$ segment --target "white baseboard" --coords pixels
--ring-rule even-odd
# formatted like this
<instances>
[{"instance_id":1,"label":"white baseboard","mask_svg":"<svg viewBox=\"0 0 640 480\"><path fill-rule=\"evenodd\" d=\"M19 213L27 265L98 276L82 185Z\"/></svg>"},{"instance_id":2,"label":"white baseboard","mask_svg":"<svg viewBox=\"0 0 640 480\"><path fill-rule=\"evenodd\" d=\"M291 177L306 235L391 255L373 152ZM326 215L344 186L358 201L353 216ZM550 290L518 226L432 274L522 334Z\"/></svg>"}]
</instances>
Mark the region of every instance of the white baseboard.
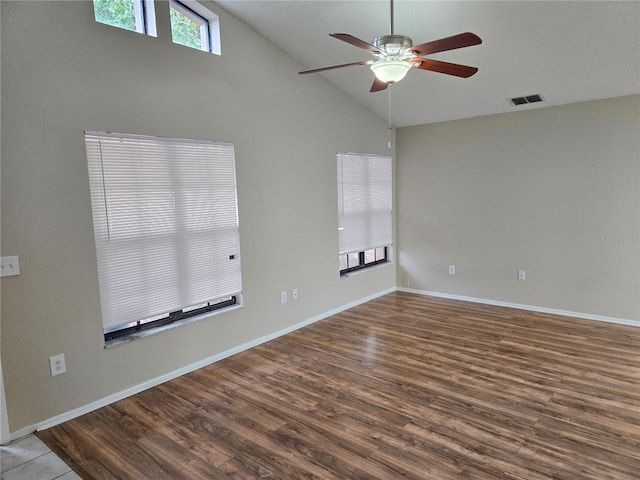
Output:
<instances>
[{"instance_id":1,"label":"white baseboard","mask_svg":"<svg viewBox=\"0 0 640 480\"><path fill-rule=\"evenodd\" d=\"M590 320L640 327L640 320L635 320L576 312L536 306L499 301L473 297L429 291L419 290L402 287L396 289L399 291L437 297L471 302L512 308L543 313L546 313Z\"/></svg>"},{"instance_id":2,"label":"white baseboard","mask_svg":"<svg viewBox=\"0 0 640 480\"><path fill-rule=\"evenodd\" d=\"M140 392L221 360L269 341L356 306L395 291L395 286L333 309L286 328L253 340L186 366L127 389L113 394L80 407L40 422L37 426L27 427L11 435L12 440L29 434L36 430L42 430L47 429L123 399Z\"/></svg>"},{"instance_id":3,"label":"white baseboard","mask_svg":"<svg viewBox=\"0 0 640 480\"><path fill-rule=\"evenodd\" d=\"M32 433L37 430L43 430L75 418L160 384L254 347L346 310L395 291L399 291L418 294L498 306L545 313L640 327L640 321L582 313L486 299L399 287L393 287L368 296L333 309L273 333L263 336L163 375L64 413L45 420L36 425L23 428L10 434L12 441Z\"/></svg>"},{"instance_id":4,"label":"white baseboard","mask_svg":"<svg viewBox=\"0 0 640 480\"><path fill-rule=\"evenodd\" d=\"M25 427L13 432L11 432L10 437L10 441L12 442L34 433L37 429L37 425L32 425Z\"/></svg>"},{"instance_id":5,"label":"white baseboard","mask_svg":"<svg viewBox=\"0 0 640 480\"><path fill-rule=\"evenodd\" d=\"M10 433L9 429L5 396L4 389L2 364L0 359L0 446L9 443L10 439Z\"/></svg>"}]
</instances>

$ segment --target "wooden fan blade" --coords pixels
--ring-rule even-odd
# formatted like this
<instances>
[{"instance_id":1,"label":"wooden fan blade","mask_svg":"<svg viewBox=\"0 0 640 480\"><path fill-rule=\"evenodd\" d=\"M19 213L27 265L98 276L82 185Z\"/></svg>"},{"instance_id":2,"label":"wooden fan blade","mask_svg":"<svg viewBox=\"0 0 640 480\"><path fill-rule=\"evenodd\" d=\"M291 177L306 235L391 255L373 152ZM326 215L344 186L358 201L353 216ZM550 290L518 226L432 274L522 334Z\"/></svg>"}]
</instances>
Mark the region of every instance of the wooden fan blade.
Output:
<instances>
[{"instance_id":1,"label":"wooden fan blade","mask_svg":"<svg viewBox=\"0 0 640 480\"><path fill-rule=\"evenodd\" d=\"M335 69L353 66L359 66L372 64L374 60L365 60L367 61L356 62L345 64L331 66L320 68L305 71L297 72L300 74L307 74L320 72Z\"/></svg>"},{"instance_id":2,"label":"wooden fan blade","mask_svg":"<svg viewBox=\"0 0 640 480\"><path fill-rule=\"evenodd\" d=\"M466 47L481 44L482 40L476 35L469 32L464 33L414 46L410 49L420 56Z\"/></svg>"},{"instance_id":3,"label":"wooden fan blade","mask_svg":"<svg viewBox=\"0 0 640 480\"><path fill-rule=\"evenodd\" d=\"M365 50L371 53L383 53L380 49L368 43L349 34L341 33L330 33L329 35L335 38Z\"/></svg>"},{"instance_id":4,"label":"wooden fan blade","mask_svg":"<svg viewBox=\"0 0 640 480\"><path fill-rule=\"evenodd\" d=\"M380 81L376 76L369 92L376 92L384 90L388 87L388 83Z\"/></svg>"},{"instance_id":5,"label":"wooden fan blade","mask_svg":"<svg viewBox=\"0 0 640 480\"><path fill-rule=\"evenodd\" d=\"M413 62L417 64L415 68L451 75L464 78L467 78L475 74L479 68L456 64L430 59L414 59Z\"/></svg>"}]
</instances>

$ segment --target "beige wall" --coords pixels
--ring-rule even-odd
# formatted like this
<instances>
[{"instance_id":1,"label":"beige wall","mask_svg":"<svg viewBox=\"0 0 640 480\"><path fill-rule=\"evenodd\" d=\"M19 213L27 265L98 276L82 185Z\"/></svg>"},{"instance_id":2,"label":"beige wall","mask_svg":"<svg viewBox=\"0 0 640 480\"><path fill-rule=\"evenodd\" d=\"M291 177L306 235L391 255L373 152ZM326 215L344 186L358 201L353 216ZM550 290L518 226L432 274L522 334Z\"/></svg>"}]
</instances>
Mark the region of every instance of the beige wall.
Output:
<instances>
[{"instance_id":1,"label":"beige wall","mask_svg":"<svg viewBox=\"0 0 640 480\"><path fill-rule=\"evenodd\" d=\"M633 320L640 319L640 96L625 97L423 126L400 128L397 133L397 190L398 284L416 289ZM517 281L517 269L526 270L526 281ZM449 264L456 265L456 276L447 275Z\"/></svg>"},{"instance_id":2,"label":"beige wall","mask_svg":"<svg viewBox=\"0 0 640 480\"><path fill-rule=\"evenodd\" d=\"M336 151L350 151L386 154L386 124L316 76L298 77L300 66L213 3L208 6L221 16L222 58L173 45L167 30L168 4L157 2L158 39L94 23L91 2L2 2L2 255L20 255L22 275L2 279L1 352L11 431L19 430L396 285L396 269L384 268L340 280L337 273ZM640 318L640 97L628 97L403 129L398 132L397 224L398 284L418 289L630 319ZM236 142L245 308L108 350L103 349L87 169L82 131L87 129ZM68 374L49 376L48 356L66 353ZM280 291L299 288L300 300L280 305ZM527 281L517 281L516 270L527 270ZM457 266L456 276L446 274L449 263Z\"/></svg>"},{"instance_id":3,"label":"beige wall","mask_svg":"<svg viewBox=\"0 0 640 480\"><path fill-rule=\"evenodd\" d=\"M220 58L170 43L167 2L157 2L158 38L153 38L94 23L91 2L2 2L2 255L20 255L21 276L2 278L2 358L11 432L16 431L175 370L215 354L395 286L395 268L382 268L346 279L338 278L337 252L336 151L387 154L386 123L316 76L299 77L297 71L304 69L243 24L212 3L207 6L221 16L222 54ZM89 188L83 130L108 131L235 142L245 308L107 350L103 346ZM50 377L48 356L66 354L68 374ZM299 289L300 300L280 305L280 290Z\"/></svg>"}]
</instances>

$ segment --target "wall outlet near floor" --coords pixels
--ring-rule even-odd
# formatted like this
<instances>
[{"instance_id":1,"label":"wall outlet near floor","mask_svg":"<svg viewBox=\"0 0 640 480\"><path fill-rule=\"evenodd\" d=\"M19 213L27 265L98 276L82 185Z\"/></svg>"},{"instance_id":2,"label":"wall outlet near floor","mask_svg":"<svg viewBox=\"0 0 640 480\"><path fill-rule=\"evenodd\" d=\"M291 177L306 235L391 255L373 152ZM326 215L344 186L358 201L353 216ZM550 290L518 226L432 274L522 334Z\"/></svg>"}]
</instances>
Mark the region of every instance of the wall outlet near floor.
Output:
<instances>
[{"instance_id":1,"label":"wall outlet near floor","mask_svg":"<svg viewBox=\"0 0 640 480\"><path fill-rule=\"evenodd\" d=\"M449 275L454 275L456 274L456 270L455 265L449 265L448 270Z\"/></svg>"},{"instance_id":2,"label":"wall outlet near floor","mask_svg":"<svg viewBox=\"0 0 640 480\"><path fill-rule=\"evenodd\" d=\"M50 364L51 375L54 376L62 374L66 372L66 365L65 358L64 354L59 354L49 358Z\"/></svg>"},{"instance_id":3,"label":"wall outlet near floor","mask_svg":"<svg viewBox=\"0 0 640 480\"><path fill-rule=\"evenodd\" d=\"M526 280L526 274L525 270L518 270L518 280Z\"/></svg>"},{"instance_id":4,"label":"wall outlet near floor","mask_svg":"<svg viewBox=\"0 0 640 480\"><path fill-rule=\"evenodd\" d=\"M281 294L281 303L283 304L287 303L287 293L286 291L282 291Z\"/></svg>"}]
</instances>

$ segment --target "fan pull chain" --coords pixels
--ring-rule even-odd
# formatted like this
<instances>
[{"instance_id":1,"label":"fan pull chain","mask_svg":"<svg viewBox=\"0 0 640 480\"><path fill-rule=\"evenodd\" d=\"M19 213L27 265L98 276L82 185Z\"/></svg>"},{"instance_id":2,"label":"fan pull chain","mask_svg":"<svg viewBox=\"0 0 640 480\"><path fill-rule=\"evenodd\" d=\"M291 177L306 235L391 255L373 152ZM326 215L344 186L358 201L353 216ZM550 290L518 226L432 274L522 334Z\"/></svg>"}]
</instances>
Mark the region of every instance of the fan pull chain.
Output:
<instances>
[{"instance_id":1,"label":"fan pull chain","mask_svg":"<svg viewBox=\"0 0 640 480\"><path fill-rule=\"evenodd\" d=\"M391 140L392 133L391 114L391 85L387 88L388 94L388 144L387 146L390 151L392 147Z\"/></svg>"}]
</instances>

